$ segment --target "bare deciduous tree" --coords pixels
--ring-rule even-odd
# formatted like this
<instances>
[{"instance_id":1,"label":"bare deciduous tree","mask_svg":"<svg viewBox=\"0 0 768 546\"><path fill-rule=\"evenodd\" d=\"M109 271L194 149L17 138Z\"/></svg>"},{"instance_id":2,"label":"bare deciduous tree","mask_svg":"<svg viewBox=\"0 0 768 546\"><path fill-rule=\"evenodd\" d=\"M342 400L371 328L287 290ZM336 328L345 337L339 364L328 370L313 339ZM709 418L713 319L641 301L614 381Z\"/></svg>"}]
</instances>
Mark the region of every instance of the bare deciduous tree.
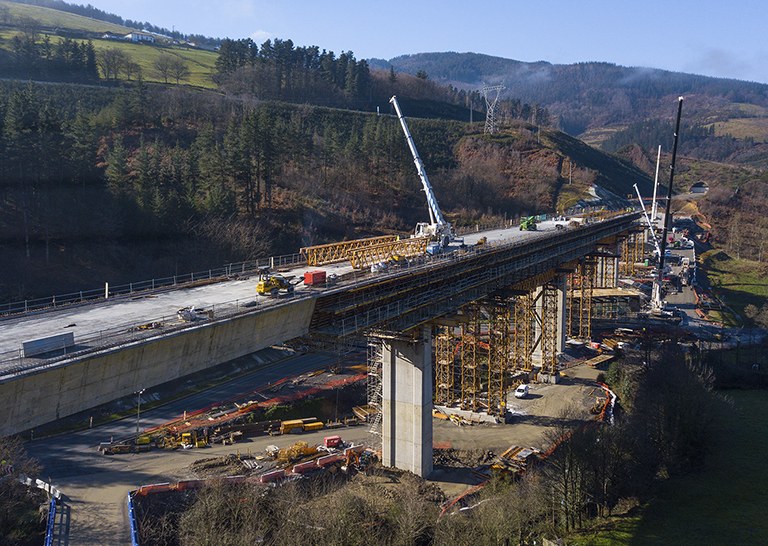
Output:
<instances>
[{"instance_id":1,"label":"bare deciduous tree","mask_svg":"<svg viewBox=\"0 0 768 546\"><path fill-rule=\"evenodd\" d=\"M98 59L98 64L101 69L105 79L111 79L115 80L119 78L120 73L124 71L127 63L131 62L130 56L121 49L116 47L110 47L99 52Z\"/></svg>"}]
</instances>

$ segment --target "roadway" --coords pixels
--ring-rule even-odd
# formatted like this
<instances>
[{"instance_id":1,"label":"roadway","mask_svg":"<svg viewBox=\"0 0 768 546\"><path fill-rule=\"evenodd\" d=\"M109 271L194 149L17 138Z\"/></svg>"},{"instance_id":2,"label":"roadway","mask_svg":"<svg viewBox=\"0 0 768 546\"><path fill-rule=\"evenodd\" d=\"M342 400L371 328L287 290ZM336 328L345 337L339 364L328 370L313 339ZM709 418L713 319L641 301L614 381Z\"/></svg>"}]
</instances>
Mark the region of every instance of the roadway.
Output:
<instances>
[{"instance_id":1,"label":"roadway","mask_svg":"<svg viewBox=\"0 0 768 546\"><path fill-rule=\"evenodd\" d=\"M75 340L74 350L89 350L123 341L129 336L133 339L191 325L180 321L175 312L181 308L192 306L199 310L211 310L216 318L248 311L260 306L271 306L287 300L288 296L274 298L256 296L255 291L255 278L239 278L206 285L145 293L10 317L0 320L0 374L44 364L45 358L22 358L22 342L72 332ZM464 236L465 244L472 247L482 236L487 238L484 248L549 235L555 230L555 223L551 221L540 222L538 231L521 231L516 227L472 233ZM325 290L386 275L354 270L347 262L321 266L329 275L334 274L347 280L328 288L308 287L300 283L296 286L293 298L313 297ZM305 271L312 268L302 265L281 272L287 276L302 278ZM138 326L155 323L156 328L139 331ZM453 243L450 250L459 249L459 244Z\"/></svg>"}]
</instances>

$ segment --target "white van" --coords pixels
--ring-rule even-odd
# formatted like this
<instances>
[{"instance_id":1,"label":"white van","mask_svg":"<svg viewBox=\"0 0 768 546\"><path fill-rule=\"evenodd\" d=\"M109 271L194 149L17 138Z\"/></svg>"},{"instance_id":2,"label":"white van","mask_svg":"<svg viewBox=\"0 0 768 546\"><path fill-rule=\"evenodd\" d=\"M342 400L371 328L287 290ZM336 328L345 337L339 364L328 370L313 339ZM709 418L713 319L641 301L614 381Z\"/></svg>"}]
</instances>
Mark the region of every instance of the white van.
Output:
<instances>
[{"instance_id":1,"label":"white van","mask_svg":"<svg viewBox=\"0 0 768 546\"><path fill-rule=\"evenodd\" d=\"M520 384L516 389L514 393L515 398L521 399L527 397L529 393L529 389L528 385L524 384Z\"/></svg>"}]
</instances>

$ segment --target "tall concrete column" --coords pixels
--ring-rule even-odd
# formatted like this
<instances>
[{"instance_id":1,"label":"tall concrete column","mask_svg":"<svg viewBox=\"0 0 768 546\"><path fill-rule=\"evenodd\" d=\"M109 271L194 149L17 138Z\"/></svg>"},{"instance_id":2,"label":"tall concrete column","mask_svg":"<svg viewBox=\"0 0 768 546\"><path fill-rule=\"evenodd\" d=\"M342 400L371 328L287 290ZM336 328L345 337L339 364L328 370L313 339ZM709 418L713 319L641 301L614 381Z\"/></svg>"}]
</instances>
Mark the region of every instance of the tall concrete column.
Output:
<instances>
[{"instance_id":1,"label":"tall concrete column","mask_svg":"<svg viewBox=\"0 0 768 546\"><path fill-rule=\"evenodd\" d=\"M382 461L384 465L410 471L422 477L426 477L432 472L433 464L432 390L431 329L423 327L420 338L414 341L384 340L382 350Z\"/></svg>"}]
</instances>

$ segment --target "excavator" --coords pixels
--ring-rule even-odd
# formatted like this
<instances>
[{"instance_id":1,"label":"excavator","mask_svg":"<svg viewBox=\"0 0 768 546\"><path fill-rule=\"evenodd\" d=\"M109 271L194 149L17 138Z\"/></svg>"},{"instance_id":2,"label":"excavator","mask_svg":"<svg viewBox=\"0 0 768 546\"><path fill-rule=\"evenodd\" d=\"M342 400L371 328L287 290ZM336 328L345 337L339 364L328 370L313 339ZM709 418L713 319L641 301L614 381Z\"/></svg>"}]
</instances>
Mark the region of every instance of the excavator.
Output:
<instances>
[{"instance_id":1,"label":"excavator","mask_svg":"<svg viewBox=\"0 0 768 546\"><path fill-rule=\"evenodd\" d=\"M292 283L290 279L278 274L273 274L267 266L259 270L259 278L256 287L257 295L277 297L281 290L288 294L292 294L296 283Z\"/></svg>"}]
</instances>

